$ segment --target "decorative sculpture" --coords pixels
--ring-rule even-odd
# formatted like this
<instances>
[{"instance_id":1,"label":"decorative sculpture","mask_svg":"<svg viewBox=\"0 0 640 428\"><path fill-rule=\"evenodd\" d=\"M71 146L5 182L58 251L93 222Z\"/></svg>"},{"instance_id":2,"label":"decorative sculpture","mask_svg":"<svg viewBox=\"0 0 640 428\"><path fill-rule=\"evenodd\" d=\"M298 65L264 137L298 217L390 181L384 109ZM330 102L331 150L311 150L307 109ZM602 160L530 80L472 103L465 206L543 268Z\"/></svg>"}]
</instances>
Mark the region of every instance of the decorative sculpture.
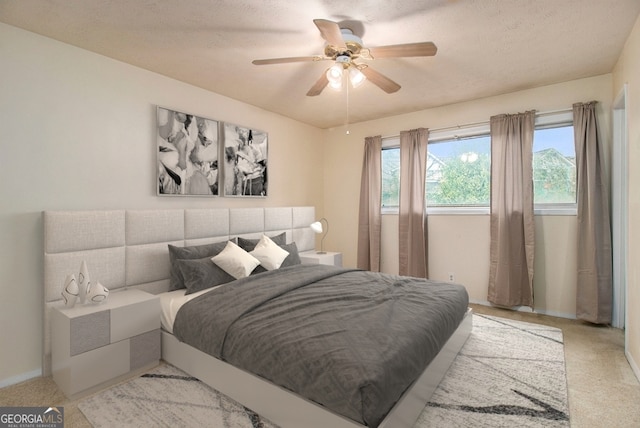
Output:
<instances>
[{"instance_id":1,"label":"decorative sculpture","mask_svg":"<svg viewBox=\"0 0 640 428\"><path fill-rule=\"evenodd\" d=\"M79 289L78 285L76 281L75 275L69 274L66 278L64 283L64 287L62 292L62 296L65 302L65 306L70 308L74 307L79 295Z\"/></svg>"}]
</instances>

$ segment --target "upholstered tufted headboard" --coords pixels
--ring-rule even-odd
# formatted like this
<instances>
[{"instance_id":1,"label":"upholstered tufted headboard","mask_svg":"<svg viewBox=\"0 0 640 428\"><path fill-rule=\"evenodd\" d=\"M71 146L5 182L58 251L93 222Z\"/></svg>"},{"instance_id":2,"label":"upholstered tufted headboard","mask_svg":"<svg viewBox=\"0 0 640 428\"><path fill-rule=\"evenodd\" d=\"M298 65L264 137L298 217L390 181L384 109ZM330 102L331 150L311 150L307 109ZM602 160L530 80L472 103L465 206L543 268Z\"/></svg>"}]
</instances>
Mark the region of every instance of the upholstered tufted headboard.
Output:
<instances>
[{"instance_id":1,"label":"upholstered tufted headboard","mask_svg":"<svg viewBox=\"0 0 640 428\"><path fill-rule=\"evenodd\" d=\"M44 234L44 320L43 343L43 375L49 375L51 371L50 312L52 307L63 304L61 294L66 276L72 274L78 275L82 261L86 262L93 282L99 281L112 292L127 288L140 288L154 294L168 290L170 265L167 245L188 246L224 241L234 237L257 238L263 234L272 235L286 232L288 242L295 242L300 252L313 250L315 246L315 233L308 227L315 219L315 207L278 207L274 208L201 209L77 211L47 211L43 212Z\"/></svg>"}]
</instances>

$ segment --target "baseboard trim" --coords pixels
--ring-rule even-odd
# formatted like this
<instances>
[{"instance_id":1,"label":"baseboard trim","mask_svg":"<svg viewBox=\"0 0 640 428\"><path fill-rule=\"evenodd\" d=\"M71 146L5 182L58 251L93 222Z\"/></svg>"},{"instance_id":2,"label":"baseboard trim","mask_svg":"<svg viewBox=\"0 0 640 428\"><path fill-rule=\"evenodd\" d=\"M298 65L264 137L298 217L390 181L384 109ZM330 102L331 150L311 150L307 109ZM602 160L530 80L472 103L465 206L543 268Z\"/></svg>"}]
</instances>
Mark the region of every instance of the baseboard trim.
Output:
<instances>
[{"instance_id":1,"label":"baseboard trim","mask_svg":"<svg viewBox=\"0 0 640 428\"><path fill-rule=\"evenodd\" d=\"M554 311L545 310L539 309L533 309L527 306L517 306L508 309L520 312L539 314L543 315L552 316L560 318L572 319L576 319L575 314L565 313ZM489 307L495 307L494 305L487 301L470 300L470 303L476 304Z\"/></svg>"},{"instance_id":2,"label":"baseboard trim","mask_svg":"<svg viewBox=\"0 0 640 428\"><path fill-rule=\"evenodd\" d=\"M0 381L0 388L2 388L16 384L33 378L42 376L42 369L38 369L33 371L24 373L4 379Z\"/></svg>"},{"instance_id":3,"label":"baseboard trim","mask_svg":"<svg viewBox=\"0 0 640 428\"><path fill-rule=\"evenodd\" d=\"M630 352L629 352L625 350L625 355L630 366L634 374L640 383L640 368L633 358Z\"/></svg>"}]
</instances>

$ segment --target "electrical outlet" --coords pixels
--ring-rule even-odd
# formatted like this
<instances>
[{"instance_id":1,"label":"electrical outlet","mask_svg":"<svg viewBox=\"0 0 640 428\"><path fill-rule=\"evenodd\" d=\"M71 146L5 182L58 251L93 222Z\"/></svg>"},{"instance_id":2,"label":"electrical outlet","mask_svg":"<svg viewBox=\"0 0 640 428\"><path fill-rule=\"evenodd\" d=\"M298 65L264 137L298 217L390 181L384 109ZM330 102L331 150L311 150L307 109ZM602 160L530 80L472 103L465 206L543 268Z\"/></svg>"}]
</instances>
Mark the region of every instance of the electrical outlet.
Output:
<instances>
[{"instance_id":1,"label":"electrical outlet","mask_svg":"<svg viewBox=\"0 0 640 428\"><path fill-rule=\"evenodd\" d=\"M454 273L449 273L448 278L449 278L449 282L454 282L455 280L455 278Z\"/></svg>"}]
</instances>

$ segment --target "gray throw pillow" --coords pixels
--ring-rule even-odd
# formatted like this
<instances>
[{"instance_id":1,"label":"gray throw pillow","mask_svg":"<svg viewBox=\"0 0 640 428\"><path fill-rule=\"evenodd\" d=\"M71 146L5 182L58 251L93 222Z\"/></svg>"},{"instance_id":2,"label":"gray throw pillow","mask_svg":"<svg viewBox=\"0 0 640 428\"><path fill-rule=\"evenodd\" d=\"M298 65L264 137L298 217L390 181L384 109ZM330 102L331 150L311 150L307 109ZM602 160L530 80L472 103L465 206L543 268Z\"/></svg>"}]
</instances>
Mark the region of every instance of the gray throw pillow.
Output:
<instances>
[{"instance_id":1,"label":"gray throw pillow","mask_svg":"<svg viewBox=\"0 0 640 428\"><path fill-rule=\"evenodd\" d=\"M168 245L170 261L170 278L169 291L185 288L183 277L177 264L177 260L188 260L199 259L207 257L212 257L220 253L225 248L227 241L215 243L196 246L180 247Z\"/></svg>"},{"instance_id":2,"label":"gray throw pillow","mask_svg":"<svg viewBox=\"0 0 640 428\"><path fill-rule=\"evenodd\" d=\"M177 265L183 278L186 291L185 295L189 294L236 280L234 278L214 263L209 256L204 258L188 260L190 259L177 260Z\"/></svg>"}]
</instances>

